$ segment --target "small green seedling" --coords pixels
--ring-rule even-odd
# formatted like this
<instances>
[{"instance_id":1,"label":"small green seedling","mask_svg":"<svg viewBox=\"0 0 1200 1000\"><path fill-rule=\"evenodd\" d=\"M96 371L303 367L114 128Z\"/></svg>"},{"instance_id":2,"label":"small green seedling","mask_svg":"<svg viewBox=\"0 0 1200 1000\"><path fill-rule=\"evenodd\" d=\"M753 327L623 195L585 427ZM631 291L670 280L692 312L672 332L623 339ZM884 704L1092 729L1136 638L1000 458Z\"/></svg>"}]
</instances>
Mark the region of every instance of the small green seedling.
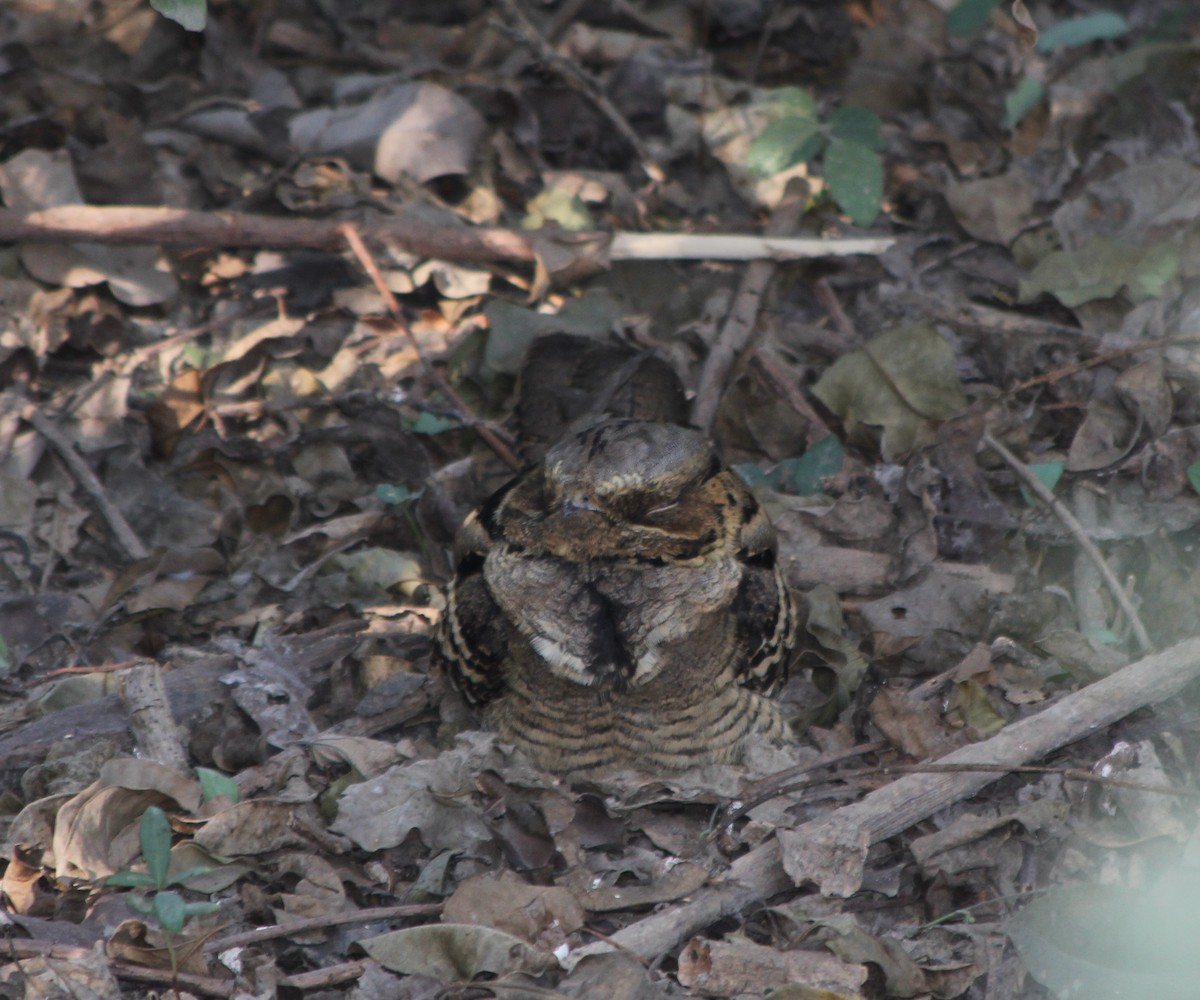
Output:
<instances>
[{"instance_id":1,"label":"small green seedling","mask_svg":"<svg viewBox=\"0 0 1200 1000\"><path fill-rule=\"evenodd\" d=\"M240 790L236 781L218 771L202 767L196 767L196 774L201 786L203 801L208 802L222 795L235 803L239 801Z\"/></svg>"},{"instance_id":2,"label":"small green seedling","mask_svg":"<svg viewBox=\"0 0 1200 1000\"><path fill-rule=\"evenodd\" d=\"M796 87L784 87L772 93L770 114L772 119L752 143L747 158L747 167L758 176L767 177L800 163L821 158L824 176L833 200L858 226L871 225L881 209L884 183L884 166L879 151L884 147L880 118L865 107L845 106L835 109L824 121L819 116L816 101L808 92Z\"/></svg>"},{"instance_id":3,"label":"small green seedling","mask_svg":"<svg viewBox=\"0 0 1200 1000\"><path fill-rule=\"evenodd\" d=\"M167 814L158 806L149 806L143 814L140 825L140 842L146 871L122 870L107 878L106 884L110 886L153 890L146 895L132 895L128 902L134 910L156 920L161 928L174 975L178 971L174 939L191 917L217 912L219 906L212 902L186 902L181 895L169 886L180 885L190 878L211 871L211 866L197 866L169 875L172 834Z\"/></svg>"}]
</instances>

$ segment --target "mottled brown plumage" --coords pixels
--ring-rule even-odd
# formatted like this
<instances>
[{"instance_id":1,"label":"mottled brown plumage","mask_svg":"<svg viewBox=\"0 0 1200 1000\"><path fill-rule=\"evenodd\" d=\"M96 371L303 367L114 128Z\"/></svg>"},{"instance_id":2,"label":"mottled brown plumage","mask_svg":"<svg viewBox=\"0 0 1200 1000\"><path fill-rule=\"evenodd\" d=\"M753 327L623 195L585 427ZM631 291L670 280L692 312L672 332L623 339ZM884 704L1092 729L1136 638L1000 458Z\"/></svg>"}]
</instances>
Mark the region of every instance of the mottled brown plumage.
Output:
<instances>
[{"instance_id":1,"label":"mottled brown plumage","mask_svg":"<svg viewBox=\"0 0 1200 1000\"><path fill-rule=\"evenodd\" d=\"M696 763L737 761L750 733L782 737L786 731L778 706L766 696L784 677L795 628L793 607L776 564L774 531L744 482L722 465L702 435L676 425L625 419L603 419L555 444L542 463L501 489L462 529L458 567L437 645L452 679L488 723L540 765L560 773L587 773L625 765L676 770Z\"/></svg>"}]
</instances>

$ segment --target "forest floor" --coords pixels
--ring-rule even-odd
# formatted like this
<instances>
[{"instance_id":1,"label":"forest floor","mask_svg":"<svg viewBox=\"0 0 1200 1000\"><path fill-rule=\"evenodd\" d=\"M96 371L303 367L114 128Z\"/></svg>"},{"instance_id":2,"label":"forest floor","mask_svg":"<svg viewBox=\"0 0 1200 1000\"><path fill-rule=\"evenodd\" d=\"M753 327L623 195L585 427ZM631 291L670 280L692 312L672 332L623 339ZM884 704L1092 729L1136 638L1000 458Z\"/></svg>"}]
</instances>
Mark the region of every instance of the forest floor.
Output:
<instances>
[{"instance_id":1,"label":"forest floor","mask_svg":"<svg viewBox=\"0 0 1200 1000\"><path fill-rule=\"evenodd\" d=\"M9 0L0 11L0 756L8 959L0 959L5 996L192 996L519 997L1187 998L1198 995L1196 769L1200 638L1200 12L1169 0L1017 0L628 0L210 1L201 31L188 31L141 0ZM757 749L744 764L571 783L540 771L474 723L429 660L461 519L520 466L543 427L518 425L513 405L532 341L562 331L663 358L685 384L692 419L752 486L778 529L781 563L803 609L800 648L784 698L798 719L796 745Z\"/></svg>"}]
</instances>

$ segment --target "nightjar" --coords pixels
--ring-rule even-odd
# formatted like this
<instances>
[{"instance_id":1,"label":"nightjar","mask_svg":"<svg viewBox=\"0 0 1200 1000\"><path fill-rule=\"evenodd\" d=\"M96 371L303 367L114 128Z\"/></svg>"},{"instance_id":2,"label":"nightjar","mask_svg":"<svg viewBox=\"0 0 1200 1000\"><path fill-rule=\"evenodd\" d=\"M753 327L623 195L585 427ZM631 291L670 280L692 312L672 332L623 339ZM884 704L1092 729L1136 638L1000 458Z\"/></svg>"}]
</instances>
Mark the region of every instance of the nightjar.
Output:
<instances>
[{"instance_id":1,"label":"nightjar","mask_svg":"<svg viewBox=\"0 0 1200 1000\"><path fill-rule=\"evenodd\" d=\"M795 631L795 610L778 566L773 527L744 482L721 463L703 435L678 425L623 418L602 418L567 435L547 451L542 462L506 485L468 519L459 535L457 567L436 646L452 680L489 726L547 770L580 775L626 766L673 770L704 763L737 761L751 733L782 739L787 733L781 709L767 696L784 680Z\"/></svg>"}]
</instances>

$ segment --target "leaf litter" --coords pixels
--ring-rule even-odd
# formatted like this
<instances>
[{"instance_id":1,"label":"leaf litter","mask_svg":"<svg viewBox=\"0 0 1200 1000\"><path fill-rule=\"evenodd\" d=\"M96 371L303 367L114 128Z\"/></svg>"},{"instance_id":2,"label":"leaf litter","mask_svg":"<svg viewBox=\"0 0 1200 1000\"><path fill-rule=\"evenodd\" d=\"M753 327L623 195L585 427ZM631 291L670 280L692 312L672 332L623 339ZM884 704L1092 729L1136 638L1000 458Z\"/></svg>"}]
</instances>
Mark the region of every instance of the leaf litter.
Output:
<instances>
[{"instance_id":1,"label":"leaf litter","mask_svg":"<svg viewBox=\"0 0 1200 1000\"><path fill-rule=\"evenodd\" d=\"M1194 694L1173 679L1135 696L1123 717L1056 743L1027 769L1009 765L875 841L862 823L827 827L833 863L803 839L906 768L981 745L1139 659L1140 635L1187 658L1200 614L1200 407L1194 267L1200 169L1194 13L1166 2L1017 5L918 2L685 5L370 4L352 12L309 3L210 5L192 34L141 2L106 8L25 0L7 7L0 74L26 82L0 96L0 193L7 213L81 204L248 211L279 219L342 219L417 205L430 225L541 226L537 267L373 249L416 339L399 335L358 260L341 246L247 251L119 245L99 231L61 241L6 237L0 356L0 737L13 959L0 974L27 997L63 981L108 998L166 988L210 996L350 988L358 995L791 996L1190 996L1195 917L1182 903L1195 871ZM535 770L485 733L427 666L457 523L510 473L471 432L478 418L533 455L550 434L527 404L534 339L586 337L596 364L618 346L650 353L697 392L734 308L753 310L753 335L720 385L711 434L773 513L788 579L804 600L801 652L784 699L802 730L794 747L756 749L744 765L572 785ZM897 236L877 255L778 263L766 288L747 296L740 262L618 260L562 284L590 230L751 233L797 189L805 201L797 236ZM185 899L220 903L218 914L190 916L173 944L104 877L143 866L137 828L148 805L166 810ZM221 785L137 757L130 721L155 712L127 680L138 669L158 674L175 741ZM1043 507L1006 453L1039 471L1082 528ZM1097 544L1121 599L1096 571L1074 530ZM448 397L421 356L446 373L459 398Z\"/></svg>"}]
</instances>

